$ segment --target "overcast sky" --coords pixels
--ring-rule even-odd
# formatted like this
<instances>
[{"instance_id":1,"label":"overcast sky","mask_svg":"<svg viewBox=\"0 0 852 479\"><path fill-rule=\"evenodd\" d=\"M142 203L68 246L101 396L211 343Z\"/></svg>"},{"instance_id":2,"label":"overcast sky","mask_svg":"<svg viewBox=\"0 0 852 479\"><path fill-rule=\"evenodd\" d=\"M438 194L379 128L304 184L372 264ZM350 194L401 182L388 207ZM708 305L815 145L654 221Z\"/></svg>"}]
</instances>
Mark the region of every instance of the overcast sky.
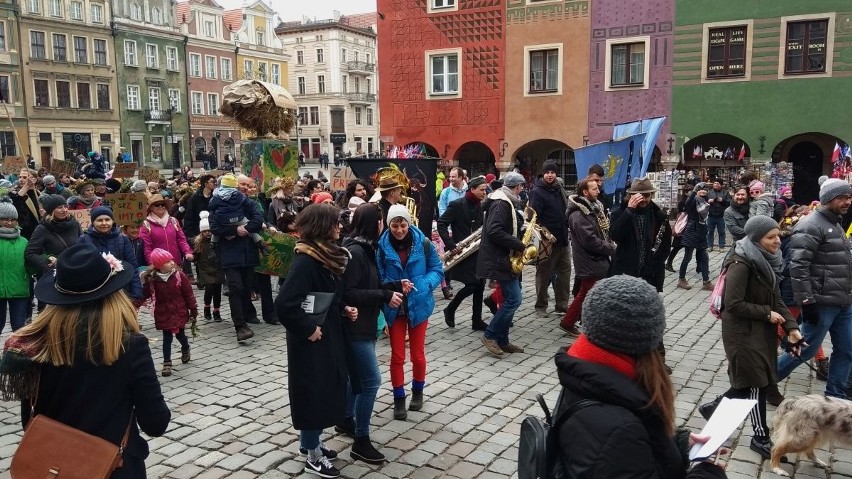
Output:
<instances>
[{"instance_id":1,"label":"overcast sky","mask_svg":"<svg viewBox=\"0 0 852 479\"><path fill-rule=\"evenodd\" d=\"M348 14L372 12L376 12L376 0L271 0L271 6L284 21L301 19L303 15L311 18L322 19L332 18L334 10L339 10L343 15ZM255 0L218 0L218 3L227 9L237 8L245 4L251 4ZM270 0L264 0L269 4Z\"/></svg>"}]
</instances>

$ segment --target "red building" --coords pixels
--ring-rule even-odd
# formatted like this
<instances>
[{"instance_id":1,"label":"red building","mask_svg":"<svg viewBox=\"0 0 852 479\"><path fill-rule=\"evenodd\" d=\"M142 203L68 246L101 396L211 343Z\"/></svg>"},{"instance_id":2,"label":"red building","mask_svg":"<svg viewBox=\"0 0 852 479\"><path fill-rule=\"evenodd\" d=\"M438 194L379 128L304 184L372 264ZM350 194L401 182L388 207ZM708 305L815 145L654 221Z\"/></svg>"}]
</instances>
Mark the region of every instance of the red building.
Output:
<instances>
[{"instance_id":1,"label":"red building","mask_svg":"<svg viewBox=\"0 0 852 479\"><path fill-rule=\"evenodd\" d=\"M511 166L511 160L503 147L505 126L504 109L505 6L503 0L378 0L378 49L380 128L383 144L403 147L412 143L422 143L429 154L461 166L473 175Z\"/></svg>"}]
</instances>

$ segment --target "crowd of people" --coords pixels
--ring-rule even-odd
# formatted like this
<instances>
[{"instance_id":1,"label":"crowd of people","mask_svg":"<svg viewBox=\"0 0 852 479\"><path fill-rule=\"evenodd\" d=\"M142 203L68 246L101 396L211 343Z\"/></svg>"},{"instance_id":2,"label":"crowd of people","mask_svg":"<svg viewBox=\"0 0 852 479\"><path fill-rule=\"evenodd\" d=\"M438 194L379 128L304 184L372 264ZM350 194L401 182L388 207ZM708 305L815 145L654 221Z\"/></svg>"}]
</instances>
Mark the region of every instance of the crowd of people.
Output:
<instances>
[{"instance_id":1,"label":"crowd of people","mask_svg":"<svg viewBox=\"0 0 852 479\"><path fill-rule=\"evenodd\" d=\"M616 450L631 451L646 468L669 471L668 477L685 477L687 462L680 455L690 435L674 429L673 394L664 348L665 312L660 298L667 270L678 274L677 288L689 290L689 265L694 255L703 290L713 290L708 252L723 251L726 280L721 328L732 388L699 411L708 418L723 397L755 399L751 448L766 459L771 448L765 405L782 401L776 385L798 365L816 356L829 396L847 398L847 379L852 368L852 256L842 220L852 202L852 186L840 179L825 179L816 205L795 206L789 187L774 197L759 180L743 176L742 183L727 190L721 181L695 182L679 202L687 223L675 234L668 214L654 200L655 187L647 178L633 178L623 202L609 210L603 197L604 169L595 164L569 193L551 160L532 184L518 172L472 177L458 166L438 176L434 235L423 234L403 200L403 185L392 178L352 180L343 192L331 192L326 177L276 178L265 192L246 175L177 172L172 180L136 181L58 176L26 169L0 182L0 256L5 267L0 279L0 332L8 310L12 332L0 364L0 388L5 398L34 399L35 409L24 407L23 423L39 412L117 443L128 420L132 429L123 472L112 477L138 477L148 451L137 431L162 435L169 420L147 342L140 339L137 309L150 303L156 329L162 332L163 378L180 371L172 363L173 339L178 340L182 365L192 361L190 337L202 315L205 321L221 321L224 294L237 342L253 338L252 323L282 324L287 336L289 406L305 460L305 472L337 478L336 453L322 442L323 429L330 428L354 438L351 456L371 464L387 460L370 440L370 420L381 380L376 351L377 341L389 337L394 420L423 407L427 382L426 336L438 289L449 300L442 312L446 326L453 329L461 302L472 298L470 326L488 353L496 357L525 352L510 337L521 294L526 230L534 213L542 240L535 268L535 311L542 318L554 313L573 344L555 358L567 398L596 400L606 407L577 413L559 434L571 467L581 472L592 462L609 461L608 455L573 454L593 445L569 431L583 423ZM255 271L267 249L262 233L294 236L293 260L273 299L270 274ZM139 224L118 224L105 194L122 191L145 194L146 218ZM71 410L108 400L120 410L108 425ZM99 385L67 402L56 400L80 376ZM653 453L634 447L638 437L650 437L665 449ZM87 209L91 224L84 230L70 210ZM834 344L830 363L820 351L827 333ZM621 434L616 424L636 424L630 435ZM717 468L701 467L705 477L718 477ZM794 354L777 355L782 339ZM672 263L681 248L684 256L677 272ZM205 290L199 306L192 286ZM486 322L483 305L493 314Z\"/></svg>"}]
</instances>

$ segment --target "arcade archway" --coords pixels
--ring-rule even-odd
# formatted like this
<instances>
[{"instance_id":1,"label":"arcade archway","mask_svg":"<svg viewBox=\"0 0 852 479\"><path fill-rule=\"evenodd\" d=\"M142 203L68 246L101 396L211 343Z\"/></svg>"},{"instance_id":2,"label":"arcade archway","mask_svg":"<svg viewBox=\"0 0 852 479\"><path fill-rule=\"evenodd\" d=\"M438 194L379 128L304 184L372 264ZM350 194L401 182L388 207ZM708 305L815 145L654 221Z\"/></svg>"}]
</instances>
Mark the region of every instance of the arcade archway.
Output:
<instances>
[{"instance_id":1,"label":"arcade archway","mask_svg":"<svg viewBox=\"0 0 852 479\"><path fill-rule=\"evenodd\" d=\"M559 175L563 180L565 188L573 188L579 178L574 159L574 150L566 144L557 140L549 139L542 139L529 142L520 147L513 155L513 166L518 168L530 182L539 175L544 162L549 159L556 161L559 168Z\"/></svg>"},{"instance_id":2,"label":"arcade archway","mask_svg":"<svg viewBox=\"0 0 852 479\"><path fill-rule=\"evenodd\" d=\"M483 143L478 141L472 141L463 144L456 152L454 159L460 167L467 171L468 177L472 178L477 176L495 172L496 171L495 160L495 156L491 149Z\"/></svg>"}]
</instances>

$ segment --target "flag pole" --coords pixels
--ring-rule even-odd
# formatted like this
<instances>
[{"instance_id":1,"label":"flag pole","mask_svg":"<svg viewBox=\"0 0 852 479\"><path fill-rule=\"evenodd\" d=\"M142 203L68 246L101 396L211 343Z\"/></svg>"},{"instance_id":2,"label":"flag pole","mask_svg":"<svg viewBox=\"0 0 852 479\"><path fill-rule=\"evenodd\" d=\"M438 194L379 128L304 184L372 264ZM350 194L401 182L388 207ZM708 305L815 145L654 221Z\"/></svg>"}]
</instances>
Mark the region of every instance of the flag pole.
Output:
<instances>
[{"instance_id":1,"label":"flag pole","mask_svg":"<svg viewBox=\"0 0 852 479\"><path fill-rule=\"evenodd\" d=\"M10 124L16 140L22 151L25 151L23 143L20 140L18 133L8 109L8 102L3 102L5 112Z\"/></svg>"}]
</instances>

